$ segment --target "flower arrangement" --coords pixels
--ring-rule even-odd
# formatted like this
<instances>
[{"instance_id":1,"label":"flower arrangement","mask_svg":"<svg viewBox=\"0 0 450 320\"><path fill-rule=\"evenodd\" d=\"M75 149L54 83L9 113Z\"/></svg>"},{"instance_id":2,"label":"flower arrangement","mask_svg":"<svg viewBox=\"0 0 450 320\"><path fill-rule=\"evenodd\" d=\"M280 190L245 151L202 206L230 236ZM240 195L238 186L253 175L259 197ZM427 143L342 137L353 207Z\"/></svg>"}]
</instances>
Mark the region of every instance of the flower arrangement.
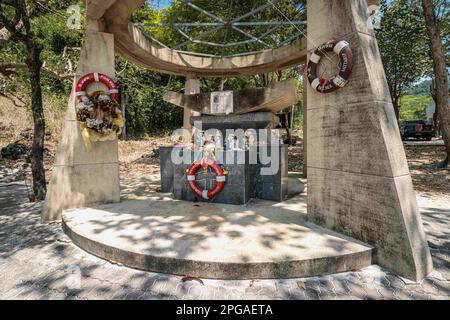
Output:
<instances>
[{"instance_id":1,"label":"flower arrangement","mask_svg":"<svg viewBox=\"0 0 450 320\"><path fill-rule=\"evenodd\" d=\"M119 103L111 98L110 95L102 91L97 91L89 95L82 96L76 106L76 117L78 122L79 122L86 148L89 151L92 147L91 142L113 140L121 133L123 122L122 114Z\"/></svg>"}]
</instances>

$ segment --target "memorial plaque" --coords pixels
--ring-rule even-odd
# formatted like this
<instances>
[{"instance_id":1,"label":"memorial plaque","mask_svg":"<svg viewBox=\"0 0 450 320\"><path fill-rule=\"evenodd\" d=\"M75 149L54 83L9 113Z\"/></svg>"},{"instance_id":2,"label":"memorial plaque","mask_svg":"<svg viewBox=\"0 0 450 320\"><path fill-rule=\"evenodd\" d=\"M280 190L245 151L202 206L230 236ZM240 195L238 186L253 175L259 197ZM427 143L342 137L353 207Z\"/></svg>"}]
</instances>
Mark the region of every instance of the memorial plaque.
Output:
<instances>
[{"instance_id":1,"label":"memorial plaque","mask_svg":"<svg viewBox=\"0 0 450 320\"><path fill-rule=\"evenodd\" d=\"M233 91L225 91L221 92L212 92L211 95L211 114L224 114L228 115L233 113Z\"/></svg>"}]
</instances>

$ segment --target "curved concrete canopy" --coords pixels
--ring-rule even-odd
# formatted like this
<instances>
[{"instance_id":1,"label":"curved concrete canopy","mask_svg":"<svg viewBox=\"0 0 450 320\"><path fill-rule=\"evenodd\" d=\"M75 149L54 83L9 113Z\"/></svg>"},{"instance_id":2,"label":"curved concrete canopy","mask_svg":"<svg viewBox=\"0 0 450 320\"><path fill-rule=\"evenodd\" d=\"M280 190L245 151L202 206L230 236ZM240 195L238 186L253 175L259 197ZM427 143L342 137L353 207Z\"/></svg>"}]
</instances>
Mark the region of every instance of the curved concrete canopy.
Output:
<instances>
[{"instance_id":1,"label":"curved concrete canopy","mask_svg":"<svg viewBox=\"0 0 450 320\"><path fill-rule=\"evenodd\" d=\"M231 76L260 74L283 69L297 65L305 62L307 53L307 39L304 37L295 41L291 44L280 48L262 51L258 53L232 57L206 57L193 54L176 52L153 41L147 37L135 26L130 22L132 14L146 0L87 0L87 11L88 21L98 21L102 31L112 33L115 37L115 46L118 53L130 60L150 69L165 73L189 76ZM378 4L378 0L368 0L369 5Z\"/></svg>"},{"instance_id":2,"label":"curved concrete canopy","mask_svg":"<svg viewBox=\"0 0 450 320\"><path fill-rule=\"evenodd\" d=\"M131 15L146 0L88 0L88 19L92 21L98 20L102 26L102 31L114 34L116 51L127 59L135 62L147 68L165 73L189 76L225 76L254 75L282 69L303 63L306 59L307 47L306 39L302 38L289 45L276 49L262 51L258 53L231 57L210 57L198 56L194 54L180 53L156 43L147 37L135 26L130 21Z\"/></svg>"}]
</instances>

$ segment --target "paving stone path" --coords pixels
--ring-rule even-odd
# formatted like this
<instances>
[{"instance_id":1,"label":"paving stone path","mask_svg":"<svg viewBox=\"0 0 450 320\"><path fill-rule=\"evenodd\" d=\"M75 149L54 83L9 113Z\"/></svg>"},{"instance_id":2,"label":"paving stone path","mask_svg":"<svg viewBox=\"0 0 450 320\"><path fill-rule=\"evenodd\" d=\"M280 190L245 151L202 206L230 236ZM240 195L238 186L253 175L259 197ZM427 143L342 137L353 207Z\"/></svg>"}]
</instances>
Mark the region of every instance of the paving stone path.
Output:
<instances>
[{"instance_id":1,"label":"paving stone path","mask_svg":"<svg viewBox=\"0 0 450 320\"><path fill-rule=\"evenodd\" d=\"M75 246L62 231L60 223L41 224L39 214L42 204L32 204L27 201L26 186L22 183L0 184L0 299L230 299L234 300L253 299L298 299L302 300L321 299L450 299L450 200L434 199L418 197L434 262L435 270L428 278L419 283L414 283L401 278L377 266L371 266L360 271L321 277L281 280L255 280L239 281L203 280L203 284L195 281L182 283L181 277L140 271L113 264L90 255Z\"/></svg>"}]
</instances>

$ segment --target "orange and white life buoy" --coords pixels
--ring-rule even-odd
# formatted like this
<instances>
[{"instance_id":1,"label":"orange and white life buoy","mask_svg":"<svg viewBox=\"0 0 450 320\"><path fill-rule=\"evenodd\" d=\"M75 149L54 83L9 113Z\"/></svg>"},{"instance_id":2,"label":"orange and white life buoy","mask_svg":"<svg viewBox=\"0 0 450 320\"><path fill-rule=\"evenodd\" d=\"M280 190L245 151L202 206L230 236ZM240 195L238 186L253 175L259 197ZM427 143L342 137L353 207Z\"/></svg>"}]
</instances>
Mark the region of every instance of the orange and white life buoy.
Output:
<instances>
[{"instance_id":1,"label":"orange and white life buoy","mask_svg":"<svg viewBox=\"0 0 450 320\"><path fill-rule=\"evenodd\" d=\"M347 83L353 68L353 54L348 42L344 41L339 41L332 40L318 47L311 55L308 64L307 73L308 81L314 90L321 93L330 93L344 87ZM333 52L339 55L340 59L340 68L338 74L329 79L318 77L317 71L320 60L329 53Z\"/></svg>"},{"instance_id":2,"label":"orange and white life buoy","mask_svg":"<svg viewBox=\"0 0 450 320\"><path fill-rule=\"evenodd\" d=\"M112 79L105 75L100 73L89 73L80 78L77 83L76 88L76 96L80 101L82 97L87 95L86 90L89 84L96 82L99 82L104 84L108 87L111 98L118 102L119 102L119 88Z\"/></svg>"},{"instance_id":3,"label":"orange and white life buoy","mask_svg":"<svg viewBox=\"0 0 450 320\"><path fill-rule=\"evenodd\" d=\"M207 200L215 198L223 189L226 181L226 177L224 172L217 162L211 159L202 159L193 163L189 169L187 174L187 178L190 189L194 192L197 196ZM211 190L202 190L199 186L196 181L196 173L201 169L207 167L211 168L214 172L216 176L216 182L214 186Z\"/></svg>"}]
</instances>

